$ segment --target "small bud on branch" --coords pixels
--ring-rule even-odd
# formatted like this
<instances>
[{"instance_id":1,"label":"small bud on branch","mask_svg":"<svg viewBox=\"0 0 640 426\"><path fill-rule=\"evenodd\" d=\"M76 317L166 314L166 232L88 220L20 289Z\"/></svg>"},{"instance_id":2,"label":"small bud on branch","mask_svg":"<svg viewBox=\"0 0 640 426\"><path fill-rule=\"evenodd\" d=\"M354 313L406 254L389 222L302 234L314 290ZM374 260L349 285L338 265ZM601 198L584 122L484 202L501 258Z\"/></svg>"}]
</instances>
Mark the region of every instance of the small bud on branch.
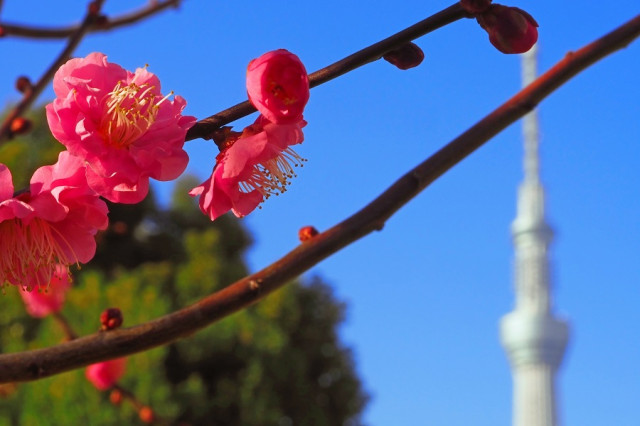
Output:
<instances>
[{"instance_id":1,"label":"small bud on branch","mask_svg":"<svg viewBox=\"0 0 640 426\"><path fill-rule=\"evenodd\" d=\"M123 396L122 392L118 389L113 389L110 394L110 402L115 405L119 405L122 401L123 400Z\"/></svg>"},{"instance_id":2,"label":"small bud on branch","mask_svg":"<svg viewBox=\"0 0 640 426\"><path fill-rule=\"evenodd\" d=\"M89 3L88 8L88 13L93 16L97 16L99 13L101 8L101 4L100 3L96 1L93 1Z\"/></svg>"},{"instance_id":3,"label":"small bud on branch","mask_svg":"<svg viewBox=\"0 0 640 426\"><path fill-rule=\"evenodd\" d=\"M10 131L12 135L24 134L30 131L32 127L32 121L23 117L17 117L11 121L10 127Z\"/></svg>"},{"instance_id":4,"label":"small bud on branch","mask_svg":"<svg viewBox=\"0 0 640 426\"><path fill-rule=\"evenodd\" d=\"M152 409L148 406L144 406L139 410L138 414L140 419L143 423L149 424L152 423L155 419L155 415Z\"/></svg>"},{"instance_id":5,"label":"small bud on branch","mask_svg":"<svg viewBox=\"0 0 640 426\"><path fill-rule=\"evenodd\" d=\"M472 14L476 14L481 13L487 10L490 6L492 0L460 0L461 6L468 12Z\"/></svg>"},{"instance_id":6,"label":"small bud on branch","mask_svg":"<svg viewBox=\"0 0 640 426\"><path fill-rule=\"evenodd\" d=\"M28 93L32 91L33 87L31 82L29 78L25 76L21 76L16 79L16 89L21 93Z\"/></svg>"},{"instance_id":7,"label":"small bud on branch","mask_svg":"<svg viewBox=\"0 0 640 426\"><path fill-rule=\"evenodd\" d=\"M101 328L102 331L112 330L118 328L122 325L123 321L123 317L121 312L119 308L108 308L102 312L100 316Z\"/></svg>"},{"instance_id":8,"label":"small bud on branch","mask_svg":"<svg viewBox=\"0 0 640 426\"><path fill-rule=\"evenodd\" d=\"M300 229L298 233L299 241L303 242L307 241L314 237L319 233L315 227L311 226L305 226Z\"/></svg>"},{"instance_id":9,"label":"small bud on branch","mask_svg":"<svg viewBox=\"0 0 640 426\"><path fill-rule=\"evenodd\" d=\"M421 48L411 41L397 49L390 51L383 56L383 59L400 69L405 70L416 67L421 64L424 59L424 54Z\"/></svg>"},{"instance_id":10,"label":"small bud on branch","mask_svg":"<svg viewBox=\"0 0 640 426\"><path fill-rule=\"evenodd\" d=\"M507 54L514 54L523 53L529 50L536 42L538 38L538 24L532 16L525 11L515 7L510 7L494 4L486 11L476 16L476 20L480 25L489 35L490 42L500 51Z\"/></svg>"}]
</instances>

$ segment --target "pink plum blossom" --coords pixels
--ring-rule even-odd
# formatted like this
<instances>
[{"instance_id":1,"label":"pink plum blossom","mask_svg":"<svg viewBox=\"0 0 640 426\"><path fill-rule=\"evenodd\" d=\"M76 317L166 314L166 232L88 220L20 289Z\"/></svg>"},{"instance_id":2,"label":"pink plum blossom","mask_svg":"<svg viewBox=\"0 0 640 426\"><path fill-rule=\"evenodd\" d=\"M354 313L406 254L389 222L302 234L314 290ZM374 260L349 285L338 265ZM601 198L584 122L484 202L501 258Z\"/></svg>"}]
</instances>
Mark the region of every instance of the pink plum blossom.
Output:
<instances>
[{"instance_id":1,"label":"pink plum blossom","mask_svg":"<svg viewBox=\"0 0 640 426\"><path fill-rule=\"evenodd\" d=\"M270 121L277 124L294 124L301 121L304 108L309 98L309 82L307 73L303 64L297 56L284 49L280 49L266 53L250 62L247 69L246 84L249 99L256 109Z\"/></svg>"},{"instance_id":2,"label":"pink plum blossom","mask_svg":"<svg viewBox=\"0 0 640 426\"><path fill-rule=\"evenodd\" d=\"M200 195L199 205L201 210L213 220L230 210L238 217L242 217L250 213L265 199L272 195L284 192L291 178L296 176L292 166L301 165L304 160L289 146L301 143L304 137L302 129L307 123L302 119L292 124L279 124L271 123L261 115L255 123L245 128L240 136L227 141L226 147L219 154L211 177L190 192L192 196Z\"/></svg>"},{"instance_id":3,"label":"pink plum blossom","mask_svg":"<svg viewBox=\"0 0 640 426\"><path fill-rule=\"evenodd\" d=\"M99 390L103 391L112 387L124 375L125 371L127 358L119 358L90 365L86 368L85 373L87 379Z\"/></svg>"},{"instance_id":4,"label":"pink plum blossom","mask_svg":"<svg viewBox=\"0 0 640 426\"><path fill-rule=\"evenodd\" d=\"M66 293L71 286L71 282L67 267L66 265L58 265L55 270L48 286L40 286L31 291L21 290L20 293L25 304L27 312L32 316L38 318L43 318L53 313L60 311L64 305Z\"/></svg>"},{"instance_id":5,"label":"pink plum blossom","mask_svg":"<svg viewBox=\"0 0 640 426\"><path fill-rule=\"evenodd\" d=\"M178 95L171 101L162 95L159 79L144 68L138 68L134 74L108 61L103 53L91 53L85 58L71 59L56 72L53 82L56 99L46 107L47 118L52 134L74 155L86 161L86 178L89 186L102 196L114 202L127 203L138 203L148 194L149 177L163 181L175 179L184 171L189 158L183 148L186 132L196 122L194 117L180 115L187 102Z\"/></svg>"},{"instance_id":6,"label":"pink plum blossom","mask_svg":"<svg viewBox=\"0 0 640 426\"><path fill-rule=\"evenodd\" d=\"M87 184L85 177L85 168L81 160L64 151L60 155L56 164L39 168L32 177L29 190L15 195L10 170L4 165L0 164L0 239L2 246L0 257L0 286L7 283L21 286L28 291L48 285L61 264L67 267L72 264L86 263L94 256L96 248L95 235L98 229L105 229L108 223L107 214L107 206Z\"/></svg>"}]
</instances>

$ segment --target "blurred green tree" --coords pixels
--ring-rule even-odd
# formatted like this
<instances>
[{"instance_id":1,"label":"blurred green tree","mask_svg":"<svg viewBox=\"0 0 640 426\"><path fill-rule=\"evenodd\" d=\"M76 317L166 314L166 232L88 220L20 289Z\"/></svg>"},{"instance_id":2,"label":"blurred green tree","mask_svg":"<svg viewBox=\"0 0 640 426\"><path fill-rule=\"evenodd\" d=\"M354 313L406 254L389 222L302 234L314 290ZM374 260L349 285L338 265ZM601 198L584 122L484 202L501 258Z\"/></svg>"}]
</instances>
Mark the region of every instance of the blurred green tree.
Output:
<instances>
[{"instance_id":1,"label":"blurred green tree","mask_svg":"<svg viewBox=\"0 0 640 426\"><path fill-rule=\"evenodd\" d=\"M180 342L129 357L126 376L119 383L152 407L162 424L199 425L358 425L368 398L357 375L350 350L341 343L336 330L344 319L345 306L336 300L330 287L317 277L306 283L294 282L252 307L237 313ZM192 176L178 181L170 209L159 209L151 194L144 202L134 205L109 204L110 227L98 236L99 244L95 259L74 273L74 287L69 293L63 314L81 336L99 329L99 314L104 308L117 306L122 310L126 325L144 322L191 303L245 275L248 271L242 257L251 240L237 219L228 215L213 222L200 213L194 200L185 193L198 183ZM0 425L115 425L139 423L137 410L130 404L115 405L109 402L109 392L98 392L85 378L82 369L35 382L0 386ZM0 352L10 352L52 345L65 338L54 318L35 319L26 315L16 287L9 287L0 299ZM0 162L10 165L18 189L26 186L32 172L40 165L53 163L60 148L47 131L43 114L39 112L33 117L35 128L32 133L17 138L0 148Z\"/></svg>"}]
</instances>

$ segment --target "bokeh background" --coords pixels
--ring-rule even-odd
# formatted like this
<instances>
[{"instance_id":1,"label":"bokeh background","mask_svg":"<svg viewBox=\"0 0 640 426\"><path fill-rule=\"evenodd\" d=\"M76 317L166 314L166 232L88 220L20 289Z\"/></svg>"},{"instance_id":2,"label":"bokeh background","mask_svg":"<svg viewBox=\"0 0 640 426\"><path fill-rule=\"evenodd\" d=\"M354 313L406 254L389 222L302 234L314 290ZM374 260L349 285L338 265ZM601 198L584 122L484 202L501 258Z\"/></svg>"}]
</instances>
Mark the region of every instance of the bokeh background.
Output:
<instances>
[{"instance_id":1,"label":"bokeh background","mask_svg":"<svg viewBox=\"0 0 640 426\"><path fill-rule=\"evenodd\" d=\"M371 398L361 421L366 424L505 425L511 422L511 378L506 358L498 342L497 320L512 308L512 248L508 226L515 215L515 192L522 174L520 126L514 124L446 175L388 221L383 231L369 236L318 265L307 276L319 276L331 285L336 299L347 304L346 319L339 336L353 351L355 368ZM548 216L558 235L553 246L555 306L571 322L572 332L569 350L559 377L561 416L565 425L637 425L640 421L640 342L636 325L640 323L640 224L640 42L636 42L584 72L540 104L542 177L547 189ZM427 56L420 68L402 72L380 60L313 90L306 112L305 142L297 151L308 160L286 194L271 199L242 222L254 241L244 258L250 271L266 266L297 245L297 229L308 224L324 230L350 215L388 187L395 179L516 93L520 85L520 58L497 53L475 22L466 19L417 40ZM288 2L189 2L134 26L87 37L77 49L77 57L99 50L129 70L145 64L161 78L164 90L173 90L188 100L187 112L201 119L245 99L244 79L247 62L267 51L283 47L299 55L310 73L450 5L446 2L415 1L370 3L332 0L295 4ZM640 12L636 0L615 0L611 2L519 2L511 4L529 11L540 24L539 66L543 72L565 55L615 28ZM37 78L63 46L62 41L38 41L7 38L0 40L2 99L8 106L19 98L12 88L18 74ZM77 22L84 13L84 2L6 1L0 19L48 26ZM212 171L216 149L212 143L199 140L186 144L192 160L187 171L203 181ZM169 208L173 183L154 185L159 205ZM110 15L131 9L131 3L108 1L104 10ZM250 117L233 124L240 127L254 120ZM40 98L43 103L52 97L51 89Z\"/></svg>"}]
</instances>

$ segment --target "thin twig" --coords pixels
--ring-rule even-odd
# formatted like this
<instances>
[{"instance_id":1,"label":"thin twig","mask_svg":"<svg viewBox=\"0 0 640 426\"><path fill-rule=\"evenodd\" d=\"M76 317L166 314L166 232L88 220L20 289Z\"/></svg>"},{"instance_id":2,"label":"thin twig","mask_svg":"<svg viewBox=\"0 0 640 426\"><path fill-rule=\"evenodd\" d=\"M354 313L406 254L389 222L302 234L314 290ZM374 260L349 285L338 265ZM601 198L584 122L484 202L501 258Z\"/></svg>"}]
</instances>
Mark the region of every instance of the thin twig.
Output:
<instances>
[{"instance_id":1,"label":"thin twig","mask_svg":"<svg viewBox=\"0 0 640 426\"><path fill-rule=\"evenodd\" d=\"M91 25L86 32L101 32L108 31L123 26L133 24L172 6L177 8L182 0L168 0L164 1L151 1L145 6L135 11L127 13L106 21ZM23 25L1 22L0 25L4 31L5 36L13 36L40 39L49 39L68 38L79 29L80 25L73 25L59 28L31 27Z\"/></svg>"},{"instance_id":2,"label":"thin twig","mask_svg":"<svg viewBox=\"0 0 640 426\"><path fill-rule=\"evenodd\" d=\"M67 340L75 340L78 336L76 332L75 332L65 316L59 312L54 312L52 315L55 320L59 324L63 331Z\"/></svg>"},{"instance_id":3,"label":"thin twig","mask_svg":"<svg viewBox=\"0 0 640 426\"><path fill-rule=\"evenodd\" d=\"M113 392L114 390L120 393L123 399L127 400L134 408L139 414L144 408L151 409L151 407L142 403L136 396L133 392L127 389L116 383L111 389ZM153 418L152 423L155 425L166 425L170 423L167 420L160 417L153 410Z\"/></svg>"},{"instance_id":4,"label":"thin twig","mask_svg":"<svg viewBox=\"0 0 640 426\"><path fill-rule=\"evenodd\" d=\"M88 9L86 15L81 24L69 39L66 46L56 59L32 88L33 89L24 94L22 99L9 113L0 127L0 144L10 136L10 128L12 121L16 118L21 116L31 105L49 83L60 66L67 61L71 54L79 44L88 29L96 19L97 13L93 13ZM96 0L94 3L98 11L101 7L105 0Z\"/></svg>"},{"instance_id":5,"label":"thin twig","mask_svg":"<svg viewBox=\"0 0 640 426\"><path fill-rule=\"evenodd\" d=\"M471 16L457 3L383 40L365 48L309 75L310 86L315 87L371 62L379 59L386 53L439 28L463 18ZM208 139L213 132L220 127L257 111L249 101L245 101L197 122L188 132L186 136L187 141L199 138Z\"/></svg>"},{"instance_id":6,"label":"thin twig","mask_svg":"<svg viewBox=\"0 0 640 426\"><path fill-rule=\"evenodd\" d=\"M49 376L100 361L128 355L172 342L186 336L259 300L332 254L375 230L381 229L388 218L435 180L499 132L533 109L539 102L577 74L599 60L628 44L640 35L640 14L612 32L577 51L568 54L552 68L509 100L397 181L381 195L351 217L300 245L284 257L262 270L238 281L190 306L151 321L129 328L94 334L44 349L0 355L0 382L25 381Z\"/></svg>"}]
</instances>

